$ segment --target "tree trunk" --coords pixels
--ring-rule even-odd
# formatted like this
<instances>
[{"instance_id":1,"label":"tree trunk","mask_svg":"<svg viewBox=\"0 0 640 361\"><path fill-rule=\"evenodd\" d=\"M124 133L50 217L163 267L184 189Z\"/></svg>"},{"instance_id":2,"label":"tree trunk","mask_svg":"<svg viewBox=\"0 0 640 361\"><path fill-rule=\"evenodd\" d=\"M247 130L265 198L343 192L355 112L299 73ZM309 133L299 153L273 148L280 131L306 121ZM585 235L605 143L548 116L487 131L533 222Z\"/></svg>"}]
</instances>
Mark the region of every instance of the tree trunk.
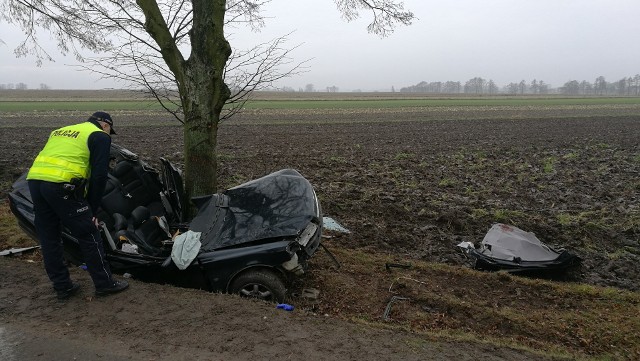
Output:
<instances>
[{"instance_id":1,"label":"tree trunk","mask_svg":"<svg viewBox=\"0 0 640 361\"><path fill-rule=\"evenodd\" d=\"M224 67L231 53L231 48L224 36L224 20L226 8L226 0L192 0L192 25L189 35L191 43L191 52L189 58L185 61L177 46L156 1L152 0L135 0L145 15L145 29L157 43L164 60L175 77L178 88L185 117L184 132L184 145L185 167L184 176L186 197L185 202L194 196L216 193L217 189L217 128L223 106L230 95L230 90L224 82ZM185 204L185 217L189 217L189 205Z\"/></svg>"},{"instance_id":2,"label":"tree trunk","mask_svg":"<svg viewBox=\"0 0 640 361\"><path fill-rule=\"evenodd\" d=\"M185 116L184 133L185 177L185 187L187 199L193 196L215 193L217 189L217 129L223 105L230 95L230 90L224 82L223 75L224 67L231 53L230 45L224 37L223 29L226 0L193 0L193 26L190 34L192 49L189 59L185 62L180 94Z\"/></svg>"}]
</instances>

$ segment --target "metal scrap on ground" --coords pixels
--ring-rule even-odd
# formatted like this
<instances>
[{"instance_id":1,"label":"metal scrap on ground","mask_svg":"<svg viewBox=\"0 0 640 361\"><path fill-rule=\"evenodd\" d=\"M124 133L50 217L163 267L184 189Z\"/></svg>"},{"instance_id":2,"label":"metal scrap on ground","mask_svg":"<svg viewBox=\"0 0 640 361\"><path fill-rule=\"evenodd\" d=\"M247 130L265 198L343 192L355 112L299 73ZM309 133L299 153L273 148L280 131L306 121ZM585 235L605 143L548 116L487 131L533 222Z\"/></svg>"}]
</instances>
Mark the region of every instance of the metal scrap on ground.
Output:
<instances>
[{"instance_id":1,"label":"metal scrap on ground","mask_svg":"<svg viewBox=\"0 0 640 361\"><path fill-rule=\"evenodd\" d=\"M344 233L352 233L336 221L330 217L323 217L323 225L324 229L337 232Z\"/></svg>"},{"instance_id":2,"label":"metal scrap on ground","mask_svg":"<svg viewBox=\"0 0 640 361\"><path fill-rule=\"evenodd\" d=\"M18 248L14 248L6 250L0 251L0 256L8 256L17 255L25 252L32 251L36 249L40 248L40 246L31 246L33 247Z\"/></svg>"}]
</instances>

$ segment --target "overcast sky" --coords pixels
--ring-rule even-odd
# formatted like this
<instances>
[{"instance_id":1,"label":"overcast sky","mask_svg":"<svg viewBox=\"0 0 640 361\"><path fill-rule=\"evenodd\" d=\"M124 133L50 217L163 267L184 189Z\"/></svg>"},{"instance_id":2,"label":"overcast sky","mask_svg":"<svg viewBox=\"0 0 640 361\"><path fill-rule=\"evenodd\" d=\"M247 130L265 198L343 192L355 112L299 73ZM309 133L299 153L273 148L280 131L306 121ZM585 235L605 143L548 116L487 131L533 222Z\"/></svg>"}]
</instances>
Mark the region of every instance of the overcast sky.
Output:
<instances>
[{"instance_id":1,"label":"overcast sky","mask_svg":"<svg viewBox=\"0 0 640 361\"><path fill-rule=\"evenodd\" d=\"M601 75L611 82L640 73L640 0L405 0L405 8L414 12L417 17L412 26L402 26L385 39L366 32L368 14L362 12L360 20L348 23L342 19L332 0L274 0L265 9L264 15L268 17L266 27L259 33L238 33L233 36L232 45L247 49L254 42L267 40L294 31L290 38L290 45L302 44L293 54L296 61L310 60L308 73L281 81L279 85L299 89L310 83L319 91L334 85L341 90L386 91L416 84L421 81L465 81L476 76L494 80L500 87L514 81L540 79L556 88L571 80L587 80L592 82ZM21 37L17 32L0 22L0 38L7 44L0 44L0 84L24 82L31 88L38 88L41 82L57 89L93 89L119 85L73 69L74 57L56 56L56 62L37 67L33 58L15 58L13 50Z\"/></svg>"}]
</instances>

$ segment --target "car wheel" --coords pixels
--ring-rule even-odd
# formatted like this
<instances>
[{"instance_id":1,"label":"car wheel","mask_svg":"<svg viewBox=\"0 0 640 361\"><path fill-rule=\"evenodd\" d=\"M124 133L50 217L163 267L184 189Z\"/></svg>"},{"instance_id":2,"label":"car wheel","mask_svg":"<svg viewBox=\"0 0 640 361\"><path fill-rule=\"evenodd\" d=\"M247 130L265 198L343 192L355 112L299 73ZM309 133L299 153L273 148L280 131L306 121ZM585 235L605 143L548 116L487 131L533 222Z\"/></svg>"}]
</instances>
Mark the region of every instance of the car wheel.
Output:
<instances>
[{"instance_id":1,"label":"car wheel","mask_svg":"<svg viewBox=\"0 0 640 361\"><path fill-rule=\"evenodd\" d=\"M230 289L231 293L236 293L243 297L255 298L271 302L284 302L286 295L286 288L284 283L278 275L271 271L262 269L262 270L247 271L236 278L232 283Z\"/></svg>"}]
</instances>

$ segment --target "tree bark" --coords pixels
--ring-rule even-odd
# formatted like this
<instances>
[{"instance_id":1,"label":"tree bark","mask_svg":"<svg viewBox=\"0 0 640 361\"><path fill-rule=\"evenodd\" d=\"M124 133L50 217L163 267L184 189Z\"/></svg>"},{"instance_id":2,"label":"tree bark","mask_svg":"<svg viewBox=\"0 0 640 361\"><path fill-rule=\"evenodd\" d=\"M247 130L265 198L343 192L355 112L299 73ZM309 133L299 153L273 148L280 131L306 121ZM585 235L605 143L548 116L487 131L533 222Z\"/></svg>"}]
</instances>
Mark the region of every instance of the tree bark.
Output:
<instances>
[{"instance_id":1,"label":"tree bark","mask_svg":"<svg viewBox=\"0 0 640 361\"><path fill-rule=\"evenodd\" d=\"M231 48L224 36L223 24L226 7L226 0L193 0L193 27L189 34L191 40L192 52L184 67L184 79L180 93L185 116L184 135L185 169L185 188L189 197L217 192L217 130L221 112L226 100L230 97L230 91L223 78L224 67L231 53Z\"/></svg>"},{"instance_id":2,"label":"tree bark","mask_svg":"<svg viewBox=\"0 0 640 361\"><path fill-rule=\"evenodd\" d=\"M217 129L221 112L226 100L230 98L230 90L224 82L223 74L225 65L231 53L230 45L224 36L224 19L226 8L226 0L193 0L193 25L189 34L191 42L191 53L188 59L184 60L170 34L167 26L154 0L136 0L145 14L145 28L158 44L164 60L175 77L179 91L185 117L184 130L184 144L185 166L184 174L186 201L193 196L215 193L217 189Z\"/></svg>"}]
</instances>

